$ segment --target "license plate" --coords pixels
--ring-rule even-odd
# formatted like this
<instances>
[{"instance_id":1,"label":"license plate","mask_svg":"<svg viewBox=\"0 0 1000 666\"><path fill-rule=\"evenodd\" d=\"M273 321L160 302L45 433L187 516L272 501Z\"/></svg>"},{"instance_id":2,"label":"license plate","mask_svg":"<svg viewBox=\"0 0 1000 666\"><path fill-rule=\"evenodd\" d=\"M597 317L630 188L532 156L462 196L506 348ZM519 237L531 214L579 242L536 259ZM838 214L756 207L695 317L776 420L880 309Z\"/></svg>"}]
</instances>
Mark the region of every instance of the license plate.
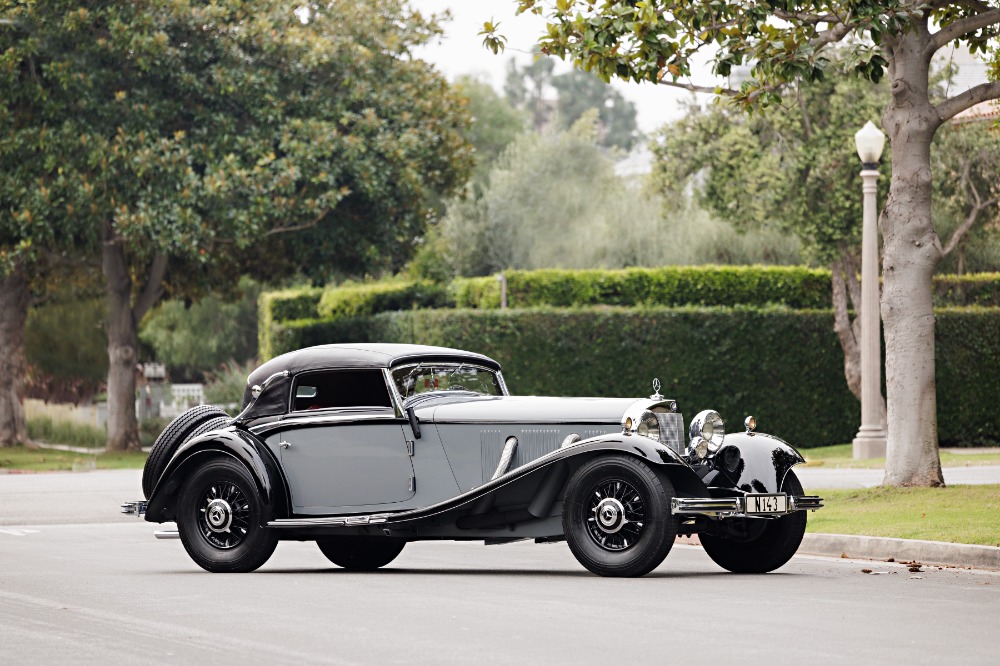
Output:
<instances>
[{"instance_id":1,"label":"license plate","mask_svg":"<svg viewBox=\"0 0 1000 666\"><path fill-rule=\"evenodd\" d=\"M746 514L762 514L783 513L787 513L787 496L783 494L752 494L746 496Z\"/></svg>"}]
</instances>

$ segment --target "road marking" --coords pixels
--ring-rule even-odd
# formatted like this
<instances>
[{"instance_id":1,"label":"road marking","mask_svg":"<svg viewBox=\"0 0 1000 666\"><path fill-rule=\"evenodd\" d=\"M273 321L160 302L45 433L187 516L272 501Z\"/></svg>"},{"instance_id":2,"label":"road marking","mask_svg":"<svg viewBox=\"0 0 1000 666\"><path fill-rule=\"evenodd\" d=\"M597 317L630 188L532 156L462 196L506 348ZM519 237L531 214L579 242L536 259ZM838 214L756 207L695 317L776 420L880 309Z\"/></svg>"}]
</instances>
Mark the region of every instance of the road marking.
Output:
<instances>
[{"instance_id":1,"label":"road marking","mask_svg":"<svg viewBox=\"0 0 1000 666\"><path fill-rule=\"evenodd\" d=\"M36 534L41 532L39 530L25 529L0 529L0 533L9 535L14 536L25 536L29 534Z\"/></svg>"}]
</instances>

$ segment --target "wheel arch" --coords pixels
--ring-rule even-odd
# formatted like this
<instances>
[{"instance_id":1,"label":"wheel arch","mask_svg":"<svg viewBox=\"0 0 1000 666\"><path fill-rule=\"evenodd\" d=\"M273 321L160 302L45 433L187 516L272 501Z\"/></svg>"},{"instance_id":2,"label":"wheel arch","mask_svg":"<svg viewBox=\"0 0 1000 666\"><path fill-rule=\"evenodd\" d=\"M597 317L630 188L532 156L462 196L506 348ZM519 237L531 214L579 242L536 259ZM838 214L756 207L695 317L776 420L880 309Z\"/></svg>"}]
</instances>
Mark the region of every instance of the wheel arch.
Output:
<instances>
[{"instance_id":1,"label":"wheel arch","mask_svg":"<svg viewBox=\"0 0 1000 666\"><path fill-rule=\"evenodd\" d=\"M184 443L172 456L149 498L145 518L152 523L174 520L179 491L184 482L197 467L210 459L222 456L234 459L245 467L253 478L262 503L272 507L275 517L288 517L289 511L287 484L277 462L270 451L251 434L232 426L223 430L210 432Z\"/></svg>"}]
</instances>

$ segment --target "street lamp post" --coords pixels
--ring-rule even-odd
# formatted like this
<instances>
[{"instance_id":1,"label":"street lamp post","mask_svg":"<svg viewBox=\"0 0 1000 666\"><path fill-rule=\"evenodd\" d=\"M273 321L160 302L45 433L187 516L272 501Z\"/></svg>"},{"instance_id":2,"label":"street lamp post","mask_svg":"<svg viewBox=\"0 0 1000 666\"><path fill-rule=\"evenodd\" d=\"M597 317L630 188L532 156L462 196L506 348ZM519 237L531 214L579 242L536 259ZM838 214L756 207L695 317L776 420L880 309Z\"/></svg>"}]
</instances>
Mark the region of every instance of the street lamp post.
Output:
<instances>
[{"instance_id":1,"label":"street lamp post","mask_svg":"<svg viewBox=\"0 0 1000 666\"><path fill-rule=\"evenodd\" d=\"M861 334L861 425L853 444L853 458L858 459L884 457L886 453L886 431L880 407L881 391L881 368L880 335L878 244L876 222L876 199L878 174L877 165L884 147L885 135L869 120L862 129L855 134L856 148L863 165L860 173L863 183L863 221L860 322Z\"/></svg>"}]
</instances>

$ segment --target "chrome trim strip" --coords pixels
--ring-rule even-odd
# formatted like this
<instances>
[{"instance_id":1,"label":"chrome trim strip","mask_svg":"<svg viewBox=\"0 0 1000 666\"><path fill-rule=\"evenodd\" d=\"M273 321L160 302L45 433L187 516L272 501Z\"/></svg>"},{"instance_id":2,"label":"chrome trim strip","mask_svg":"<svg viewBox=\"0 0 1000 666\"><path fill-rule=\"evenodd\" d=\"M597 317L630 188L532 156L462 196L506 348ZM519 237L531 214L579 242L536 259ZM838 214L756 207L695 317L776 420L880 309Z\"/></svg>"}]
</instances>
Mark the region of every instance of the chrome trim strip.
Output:
<instances>
[{"instance_id":1,"label":"chrome trim strip","mask_svg":"<svg viewBox=\"0 0 1000 666\"><path fill-rule=\"evenodd\" d=\"M161 540L170 539L179 539L179 531L175 529L176 530L159 530L154 532L154 537Z\"/></svg>"},{"instance_id":2,"label":"chrome trim strip","mask_svg":"<svg viewBox=\"0 0 1000 666\"><path fill-rule=\"evenodd\" d=\"M496 469L490 480L495 480L506 474L509 468L510 464L517 449L518 441L516 437L510 436L505 441L505 445Z\"/></svg>"}]
</instances>

